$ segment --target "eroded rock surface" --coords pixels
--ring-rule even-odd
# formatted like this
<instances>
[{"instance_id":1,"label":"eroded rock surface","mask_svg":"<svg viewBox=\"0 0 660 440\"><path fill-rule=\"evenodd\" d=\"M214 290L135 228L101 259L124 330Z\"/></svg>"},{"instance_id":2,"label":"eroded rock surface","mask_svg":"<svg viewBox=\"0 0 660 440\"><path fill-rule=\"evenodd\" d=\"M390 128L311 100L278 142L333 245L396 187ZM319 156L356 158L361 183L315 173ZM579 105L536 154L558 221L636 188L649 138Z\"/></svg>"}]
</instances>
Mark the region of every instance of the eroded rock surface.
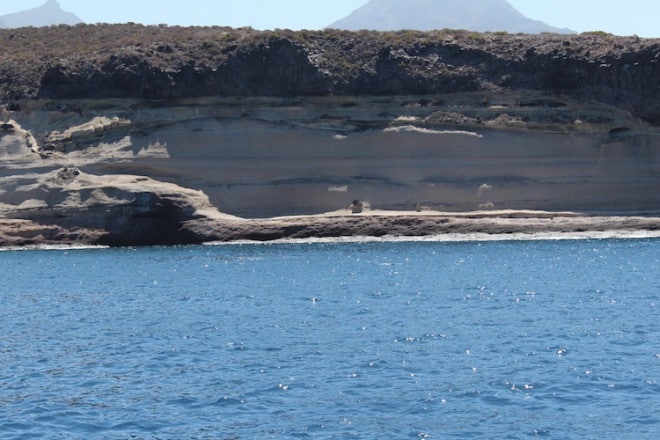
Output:
<instances>
[{"instance_id":1,"label":"eroded rock surface","mask_svg":"<svg viewBox=\"0 0 660 440\"><path fill-rule=\"evenodd\" d=\"M30 132L24 129L15 120L10 120L0 125L0 160L5 161L16 159L34 159L39 150L38 142Z\"/></svg>"},{"instance_id":2,"label":"eroded rock surface","mask_svg":"<svg viewBox=\"0 0 660 440\"><path fill-rule=\"evenodd\" d=\"M66 152L83 149L87 146L94 144L98 144L102 142L107 143L113 140L123 138L131 124L130 120L122 119L116 117L110 118L103 116L97 116L90 121L73 127L67 128L63 133L56 130L47 135L41 148L42 152L49 152L53 151Z\"/></svg>"},{"instance_id":3,"label":"eroded rock surface","mask_svg":"<svg viewBox=\"0 0 660 440\"><path fill-rule=\"evenodd\" d=\"M0 212L4 218L27 220L34 223L26 225L34 230L34 225L53 225L53 231L49 232L49 236L66 233L70 235L74 231L98 231L89 240L96 244L123 245L174 244L202 242L206 237L200 237L184 227L185 223L201 218L224 218L210 204L207 197L200 191L183 188L176 185L156 181L147 177L120 175L97 176L84 173L75 168L63 168L44 174L28 174L0 178Z\"/></svg>"},{"instance_id":4,"label":"eroded rock surface","mask_svg":"<svg viewBox=\"0 0 660 440\"><path fill-rule=\"evenodd\" d=\"M419 205L442 211L468 211L481 208L566 210L601 213L654 213L660 201L660 130L625 111L604 104L575 102L568 97L527 93L505 94L479 93L421 97L208 98L169 101L115 100L32 101L23 103L23 110L12 115L32 131L0 133L0 146L5 145L2 175L10 176L74 166L94 175L131 174L204 191L213 205L230 214L248 218L326 212L347 207L352 200L364 201L379 209L413 210ZM35 153L28 139L34 139L40 146ZM58 148L43 148L57 138ZM76 107L77 111L52 110Z\"/></svg>"}]
</instances>

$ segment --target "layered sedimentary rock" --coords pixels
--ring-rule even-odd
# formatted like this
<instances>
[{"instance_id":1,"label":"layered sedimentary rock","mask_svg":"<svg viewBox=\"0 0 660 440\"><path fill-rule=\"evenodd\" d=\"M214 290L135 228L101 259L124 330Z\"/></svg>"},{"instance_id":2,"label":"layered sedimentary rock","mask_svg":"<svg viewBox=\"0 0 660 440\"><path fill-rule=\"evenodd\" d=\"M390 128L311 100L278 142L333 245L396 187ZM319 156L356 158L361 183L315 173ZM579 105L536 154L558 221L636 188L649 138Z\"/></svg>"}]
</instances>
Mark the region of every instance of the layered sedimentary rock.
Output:
<instances>
[{"instance_id":1,"label":"layered sedimentary rock","mask_svg":"<svg viewBox=\"0 0 660 440\"><path fill-rule=\"evenodd\" d=\"M128 25L84 25L34 29L0 30L2 49L0 56L0 96L7 100L39 97L59 99L88 98L141 98L164 99L207 96L236 96L417 95L474 92L478 91L494 93L531 90L608 103L630 111L636 116L656 124L660 124L660 44L658 40L614 36L598 33L576 35L481 33L453 30L422 32L411 31L389 32L308 31L294 32L285 30L258 32L251 29L156 27Z\"/></svg>"},{"instance_id":2,"label":"layered sedimentary rock","mask_svg":"<svg viewBox=\"0 0 660 440\"><path fill-rule=\"evenodd\" d=\"M146 42L53 60L23 68L26 75L18 77L15 63L0 66L0 90L9 99L0 133L0 215L7 219L35 222L32 231L52 224L74 237L78 227L91 242L118 244L178 243L245 238L321 235L318 224L340 235L368 232L377 235L390 230L405 235L405 224L418 233L444 230L442 216L422 221L424 227L368 214L370 209L399 210L412 213L511 210L573 211L602 215L657 215L660 204L659 49L657 41L596 35L568 36L537 36L460 33L257 33L252 30L128 28L162 37L192 33L201 37L184 45L172 41ZM218 211L246 218L317 214L345 209L363 205L366 220L308 218L295 224L223 217ZM89 30L84 27L49 30L57 35ZM58 178L74 169L78 173L65 183ZM99 27L99 32L127 28Z\"/></svg>"},{"instance_id":3,"label":"layered sedimentary rock","mask_svg":"<svg viewBox=\"0 0 660 440\"><path fill-rule=\"evenodd\" d=\"M0 138L0 145L10 138L13 153L5 149L5 175L32 168L49 169L74 165L94 174L124 173L149 176L155 179L201 190L223 211L248 218L325 212L348 207L353 199L369 202L374 208L414 210L419 206L448 212L489 208L567 210L614 213L647 213L656 211L660 201L660 151L658 130L626 112L598 104L579 103L560 97L549 98L530 94L503 95L465 94L435 97L336 97L285 99L265 98L211 98L162 102L144 101L74 101L81 113L48 110L52 103L32 101L21 113L22 124L15 123L16 130ZM28 136L25 126L37 127Z\"/></svg>"}]
</instances>

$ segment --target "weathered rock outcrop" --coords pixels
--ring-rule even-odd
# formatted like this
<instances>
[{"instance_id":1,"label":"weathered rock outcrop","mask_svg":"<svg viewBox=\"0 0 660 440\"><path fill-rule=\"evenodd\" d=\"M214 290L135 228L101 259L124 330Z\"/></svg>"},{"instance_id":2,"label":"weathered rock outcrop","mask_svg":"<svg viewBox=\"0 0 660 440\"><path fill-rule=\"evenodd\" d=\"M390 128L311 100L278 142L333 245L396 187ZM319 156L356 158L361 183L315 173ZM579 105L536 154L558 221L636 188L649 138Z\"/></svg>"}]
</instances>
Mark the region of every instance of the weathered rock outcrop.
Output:
<instances>
[{"instance_id":1,"label":"weathered rock outcrop","mask_svg":"<svg viewBox=\"0 0 660 440\"><path fill-rule=\"evenodd\" d=\"M23 129L15 120L10 120L0 125L0 160L6 161L12 159L23 159L32 156L38 152L38 143L31 133Z\"/></svg>"},{"instance_id":2,"label":"weathered rock outcrop","mask_svg":"<svg viewBox=\"0 0 660 440\"><path fill-rule=\"evenodd\" d=\"M320 216L303 216L272 219L234 220L223 220L215 221L212 226L205 229L214 241L227 242L240 240L265 241L288 239L328 238L347 237L416 237L439 236L449 234L459 234L465 236L471 234L489 235L494 234L521 234L528 237L534 237L540 234L569 235L587 232L592 233L606 233L614 235L640 233L647 236L660 236L660 217L610 216L592 216L586 217L568 213L527 212L521 211L511 212L501 211L499 212L476 212L463 215L442 213L418 214L407 212L402 213L380 212L352 215L345 212L338 212Z\"/></svg>"},{"instance_id":3,"label":"weathered rock outcrop","mask_svg":"<svg viewBox=\"0 0 660 440\"><path fill-rule=\"evenodd\" d=\"M63 235L63 239L77 231L80 236L90 236L80 241L96 244L121 245L176 244L202 242L206 237L201 237L184 227L185 223L201 218L222 218L201 191L192 190L161 182L146 177L119 175L96 176L83 173L75 168L62 168L46 174L28 174L0 178L0 212L5 219L19 219L34 222L21 225L42 235L47 230L49 238L57 234ZM47 227L38 228L33 225L50 225L50 232ZM97 231L93 235L86 231Z\"/></svg>"},{"instance_id":4,"label":"weathered rock outcrop","mask_svg":"<svg viewBox=\"0 0 660 440\"><path fill-rule=\"evenodd\" d=\"M131 123L129 120L123 119L116 117L111 118L105 117L95 117L90 121L80 125L68 128L64 132L54 131L45 137L42 151L46 152L55 151L65 152L69 151L82 150L86 147L95 143L106 142L106 143L123 137Z\"/></svg>"}]
</instances>

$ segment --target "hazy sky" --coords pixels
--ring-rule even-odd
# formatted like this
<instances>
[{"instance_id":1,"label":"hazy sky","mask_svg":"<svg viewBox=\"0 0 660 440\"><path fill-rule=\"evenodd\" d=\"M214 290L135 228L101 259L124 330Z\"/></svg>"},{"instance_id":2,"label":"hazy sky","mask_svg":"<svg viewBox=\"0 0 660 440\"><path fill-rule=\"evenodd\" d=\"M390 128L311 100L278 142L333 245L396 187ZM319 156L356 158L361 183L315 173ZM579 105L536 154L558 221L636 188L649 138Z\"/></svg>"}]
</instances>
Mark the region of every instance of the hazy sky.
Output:
<instances>
[{"instance_id":1,"label":"hazy sky","mask_svg":"<svg viewBox=\"0 0 660 440\"><path fill-rule=\"evenodd\" d=\"M257 29L287 28L292 29L319 29L347 15L359 6L365 4L367 0L151 0L120 0L104 1L82 0L58 0L63 9L74 13L88 23L107 22L111 23L131 21L148 24L166 23L172 25L204 25L251 26ZM645 37L660 37L660 0L508 0L511 4L528 17L543 21L552 26L570 28L577 31L601 30L620 35L637 35ZM0 0L0 15L42 5L46 0Z\"/></svg>"}]
</instances>

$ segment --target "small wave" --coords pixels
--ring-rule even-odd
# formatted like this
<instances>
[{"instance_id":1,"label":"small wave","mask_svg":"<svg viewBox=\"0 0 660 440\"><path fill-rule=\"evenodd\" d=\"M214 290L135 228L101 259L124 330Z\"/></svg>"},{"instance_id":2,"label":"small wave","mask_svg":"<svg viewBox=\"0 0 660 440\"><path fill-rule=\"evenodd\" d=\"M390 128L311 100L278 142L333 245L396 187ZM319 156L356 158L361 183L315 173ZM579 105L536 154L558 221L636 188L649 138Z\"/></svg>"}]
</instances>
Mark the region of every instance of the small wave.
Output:
<instances>
[{"instance_id":1,"label":"small wave","mask_svg":"<svg viewBox=\"0 0 660 440\"><path fill-rule=\"evenodd\" d=\"M409 132L425 134L438 135L461 135L474 137L481 138L484 136L475 132L460 130L436 130L418 127L411 125L402 125L404 126L389 127L382 130L385 132Z\"/></svg>"},{"instance_id":2,"label":"small wave","mask_svg":"<svg viewBox=\"0 0 660 440\"><path fill-rule=\"evenodd\" d=\"M631 239L653 239L660 238L660 231L628 231L614 230L612 231L557 232L515 233L494 234L484 233L465 233L443 234L423 236L401 236L387 235L379 237L367 236L321 237L297 238L285 238L266 241L251 240L219 241L203 242L204 246L272 245L283 244L323 244L401 242L475 242L498 241L538 241L571 240ZM46 245L33 245L0 247L0 252L35 251L62 251L110 249L110 246L98 245L48 244Z\"/></svg>"},{"instance_id":3,"label":"small wave","mask_svg":"<svg viewBox=\"0 0 660 440\"><path fill-rule=\"evenodd\" d=\"M497 241L545 241L568 240L634 239L653 239L660 238L660 231L615 231L556 232L514 233L507 234L465 233L445 234L422 236L399 236L387 235L379 237L367 236L357 236L310 238L286 238L267 241L241 240L226 242L208 242L203 244L207 246L263 245L292 244L327 244L360 243L401 242L474 242Z\"/></svg>"},{"instance_id":4,"label":"small wave","mask_svg":"<svg viewBox=\"0 0 660 440\"><path fill-rule=\"evenodd\" d=\"M74 250L107 249L111 248L109 246L95 245L78 245L56 244L40 245L10 246L4 247L0 247L0 252L32 251L69 251Z\"/></svg>"},{"instance_id":5,"label":"small wave","mask_svg":"<svg viewBox=\"0 0 660 440\"><path fill-rule=\"evenodd\" d=\"M242 405L246 402L243 399L225 396L218 399L213 402L212 405L221 407L230 406L237 406Z\"/></svg>"}]
</instances>

